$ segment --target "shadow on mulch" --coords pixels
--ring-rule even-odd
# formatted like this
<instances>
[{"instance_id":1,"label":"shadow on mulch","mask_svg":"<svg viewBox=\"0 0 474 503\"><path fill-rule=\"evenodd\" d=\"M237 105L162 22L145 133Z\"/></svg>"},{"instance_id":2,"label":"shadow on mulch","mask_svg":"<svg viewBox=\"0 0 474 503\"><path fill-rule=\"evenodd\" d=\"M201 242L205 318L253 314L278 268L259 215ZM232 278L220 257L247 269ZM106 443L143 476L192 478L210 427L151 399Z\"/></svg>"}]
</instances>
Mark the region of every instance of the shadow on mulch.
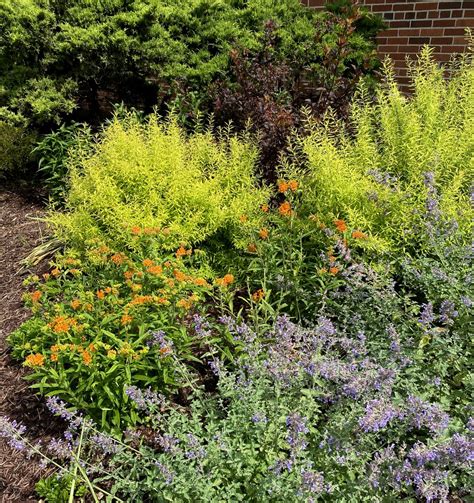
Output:
<instances>
[{"instance_id":1,"label":"shadow on mulch","mask_svg":"<svg viewBox=\"0 0 474 503\"><path fill-rule=\"evenodd\" d=\"M24 291L23 280L30 274L43 272L47 265L43 265L38 268L20 273L21 262L44 237L45 225L33 219L44 215L44 209L32 194L20 194L5 190L0 190L0 416L5 416L18 421L26 426L30 437L35 442L47 442L56 434L62 431L61 423L49 413L41 399L34 395L23 378L28 371L10 358L6 338L16 328L29 317L29 312L23 306L21 298ZM0 503L38 501L34 491L34 487L39 478L49 473L36 461L26 459L23 454L15 451L8 446L5 440L0 438Z\"/></svg>"}]
</instances>

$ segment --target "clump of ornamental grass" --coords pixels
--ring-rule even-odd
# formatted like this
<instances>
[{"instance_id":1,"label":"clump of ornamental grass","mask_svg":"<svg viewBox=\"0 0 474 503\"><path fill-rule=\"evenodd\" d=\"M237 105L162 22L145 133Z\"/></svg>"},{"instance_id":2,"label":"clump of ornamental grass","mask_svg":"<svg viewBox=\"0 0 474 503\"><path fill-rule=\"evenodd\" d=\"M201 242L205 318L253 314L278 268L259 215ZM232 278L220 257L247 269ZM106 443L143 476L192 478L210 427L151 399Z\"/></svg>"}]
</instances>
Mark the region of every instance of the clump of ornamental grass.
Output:
<instances>
[{"instance_id":1,"label":"clump of ornamental grass","mask_svg":"<svg viewBox=\"0 0 474 503\"><path fill-rule=\"evenodd\" d=\"M403 250L413 255L423 251L426 244L420 237L420 230L425 227L424 210L436 194L438 199L439 217L446 222L455 218L466 243L470 238L474 213L470 200L474 173L473 139L474 119L474 68L472 55L461 56L450 68L450 79L444 79L445 68L439 66L434 60L431 49L425 48L410 68L412 95L405 96L398 87L389 60L385 64L385 83L380 87L375 103L362 87L353 102L348 127L329 115L318 126L309 121L307 133L294 142L295 155L306 158L304 166L288 162L283 171L283 177L300 179L302 188L301 209L304 215L314 214L323 219L344 219L351 228L359 229L369 235L364 244L366 249L382 252Z\"/></svg>"},{"instance_id":2,"label":"clump of ornamental grass","mask_svg":"<svg viewBox=\"0 0 474 503\"><path fill-rule=\"evenodd\" d=\"M104 131L92 154L84 155L73 153L70 170L69 191L66 197L66 212L52 214L49 219L58 237L69 245L82 249L85 243L98 239L104 244L120 250L142 251L142 243L139 237L150 230L159 231L163 239L157 240L155 253L178 248L182 244L188 245L203 241L218 232L229 236L229 240L237 247L241 245L239 216L245 213L248 217L248 225L257 225L261 205L268 199L268 190L260 186L254 174L258 152L249 138L233 136L224 132L216 140L210 132L199 131L187 136L173 117L165 121L153 116L143 123L131 115L123 119L115 118Z\"/></svg>"}]
</instances>

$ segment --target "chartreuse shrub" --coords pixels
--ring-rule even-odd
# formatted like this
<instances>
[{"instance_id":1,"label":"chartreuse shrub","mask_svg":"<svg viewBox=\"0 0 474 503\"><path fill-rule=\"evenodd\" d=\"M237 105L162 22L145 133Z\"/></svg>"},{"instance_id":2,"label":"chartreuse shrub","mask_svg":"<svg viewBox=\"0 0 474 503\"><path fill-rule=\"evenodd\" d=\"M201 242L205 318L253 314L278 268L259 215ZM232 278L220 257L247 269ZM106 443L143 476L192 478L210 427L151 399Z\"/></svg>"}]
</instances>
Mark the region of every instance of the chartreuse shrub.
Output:
<instances>
[{"instance_id":1,"label":"chartreuse shrub","mask_svg":"<svg viewBox=\"0 0 474 503\"><path fill-rule=\"evenodd\" d=\"M247 139L224 134L216 140L209 132L200 132L187 136L173 118L167 121L160 121L153 116L143 124L131 117L123 121L116 119L106 129L91 155L85 156L77 155L78 165L71 166L66 212L53 214L50 219L58 236L70 245L80 248L88 241L98 239L104 244L122 250L143 250L144 246L151 246L158 250L175 249L182 244L192 244L203 241L217 233L227 234L238 247L241 243L241 223L239 217L243 214L249 215L247 226L256 225L262 213L259 207L268 199L268 190L259 186L254 174L257 154L255 147ZM149 239L154 234L158 239Z\"/></svg>"},{"instance_id":2,"label":"chartreuse shrub","mask_svg":"<svg viewBox=\"0 0 474 503\"><path fill-rule=\"evenodd\" d=\"M398 88L388 63L385 70L386 82L380 89L375 103L362 91L353 103L349 128L328 116L322 125L309 125L308 134L295 142L295 152L305 157L307 162L304 166L288 164L283 173L290 178L298 178L303 188L301 195L301 210L304 216L315 215L327 224L334 219L344 219L350 227L368 234L368 239L363 241L365 247L381 252L404 250L414 254L426 247L419 232L427 225L425 217L427 208L433 216L448 222L455 219L465 239L469 239L474 215L470 200L474 169L474 68L472 57L464 56L452 70L451 78L444 80L444 69L437 66L429 49L425 48L411 70L413 95L406 97ZM432 207L433 195L439 196L439 208Z\"/></svg>"}]
</instances>

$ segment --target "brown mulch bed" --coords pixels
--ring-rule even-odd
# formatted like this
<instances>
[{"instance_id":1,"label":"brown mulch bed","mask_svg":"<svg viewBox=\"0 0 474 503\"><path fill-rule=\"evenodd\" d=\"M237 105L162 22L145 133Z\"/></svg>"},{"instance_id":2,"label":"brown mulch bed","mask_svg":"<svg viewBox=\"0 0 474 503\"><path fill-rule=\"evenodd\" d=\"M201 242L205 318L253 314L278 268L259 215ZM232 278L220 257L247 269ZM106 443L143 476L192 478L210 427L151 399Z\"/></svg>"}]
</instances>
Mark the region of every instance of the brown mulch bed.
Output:
<instances>
[{"instance_id":1,"label":"brown mulch bed","mask_svg":"<svg viewBox=\"0 0 474 503\"><path fill-rule=\"evenodd\" d=\"M36 441L47 442L58 429L58 423L45 408L44 403L28 389L28 385L23 378L27 370L10 358L5 338L29 317L29 312L24 308L21 298L25 288L21 285L28 274L42 272L41 267L34 270L20 272L21 262L43 238L45 226L33 218L41 217L44 211L40 204L30 197L21 195L7 190L0 190L0 416L5 416L23 423L28 429L30 438ZM35 460L27 460L24 455L11 449L4 439L0 438L0 503L37 501L34 491L34 487L39 478L47 472Z\"/></svg>"}]
</instances>

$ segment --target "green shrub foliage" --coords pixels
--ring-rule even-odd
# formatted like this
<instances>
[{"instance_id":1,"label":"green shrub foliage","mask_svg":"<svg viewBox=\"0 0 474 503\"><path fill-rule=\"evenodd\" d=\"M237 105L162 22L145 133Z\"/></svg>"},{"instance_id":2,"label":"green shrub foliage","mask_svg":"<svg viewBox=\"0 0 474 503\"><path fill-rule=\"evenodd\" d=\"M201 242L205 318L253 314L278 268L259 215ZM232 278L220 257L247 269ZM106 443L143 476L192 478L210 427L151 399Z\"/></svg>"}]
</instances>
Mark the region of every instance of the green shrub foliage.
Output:
<instances>
[{"instance_id":1,"label":"green shrub foliage","mask_svg":"<svg viewBox=\"0 0 474 503\"><path fill-rule=\"evenodd\" d=\"M315 44L314 36L324 15L303 7L298 0L136 0L111 0L96 2L50 0L1 0L0 8L0 111L18 113L40 127L54 123L76 111L76 117L96 119L111 110L110 103L121 101L147 109L176 98L176 91L185 89L195 106L202 109L205 103L208 84L228 71L230 49L237 43L244 48L255 49L260 45L265 22L270 19L276 23L281 40L280 55L295 60L318 60L324 47L336 43L330 36ZM355 50L354 61L361 59L361 54L373 48L367 40L371 33L362 28L351 37Z\"/></svg>"}]
</instances>

